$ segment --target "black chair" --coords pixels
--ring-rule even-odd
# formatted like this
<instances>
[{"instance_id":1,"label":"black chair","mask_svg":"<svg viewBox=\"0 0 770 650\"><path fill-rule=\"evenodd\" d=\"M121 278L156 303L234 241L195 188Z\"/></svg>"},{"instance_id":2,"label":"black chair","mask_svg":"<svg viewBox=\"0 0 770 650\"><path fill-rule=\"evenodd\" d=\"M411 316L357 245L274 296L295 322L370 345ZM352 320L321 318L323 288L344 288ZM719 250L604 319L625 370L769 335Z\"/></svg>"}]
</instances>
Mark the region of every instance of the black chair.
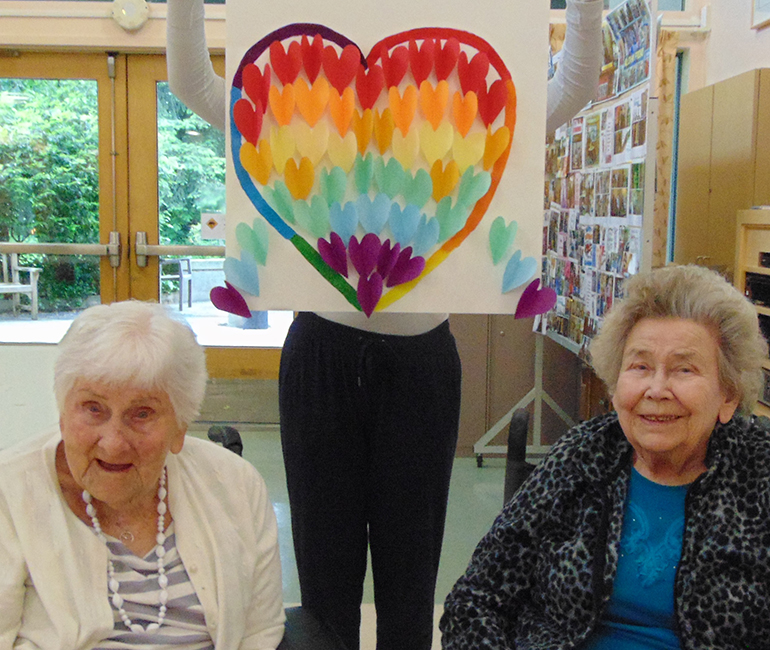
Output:
<instances>
[{"instance_id":1,"label":"black chair","mask_svg":"<svg viewBox=\"0 0 770 650\"><path fill-rule=\"evenodd\" d=\"M504 504L507 503L536 466L526 461L526 450L528 433L529 413L524 409L518 409L513 414L509 428L504 491Z\"/></svg>"},{"instance_id":2,"label":"black chair","mask_svg":"<svg viewBox=\"0 0 770 650\"><path fill-rule=\"evenodd\" d=\"M276 650L346 650L346 646L334 631L328 626L324 624L314 615L300 606L286 608L285 612L286 618L284 637ZM242 457L243 445L239 431L232 426L220 425L214 425L209 428L208 438Z\"/></svg>"}]
</instances>

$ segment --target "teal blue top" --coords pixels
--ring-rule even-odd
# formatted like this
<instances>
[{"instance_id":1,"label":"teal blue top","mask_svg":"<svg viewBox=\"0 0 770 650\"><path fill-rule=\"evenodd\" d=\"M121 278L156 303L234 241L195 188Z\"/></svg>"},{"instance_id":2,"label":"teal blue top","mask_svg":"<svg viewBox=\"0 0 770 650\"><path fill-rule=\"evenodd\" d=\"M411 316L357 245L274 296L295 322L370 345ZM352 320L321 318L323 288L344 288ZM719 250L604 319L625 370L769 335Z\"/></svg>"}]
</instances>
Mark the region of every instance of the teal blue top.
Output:
<instances>
[{"instance_id":1,"label":"teal blue top","mask_svg":"<svg viewBox=\"0 0 770 650\"><path fill-rule=\"evenodd\" d=\"M589 650L680 650L679 640L675 631L674 588L676 569L681 556L685 501L688 486L665 486L649 480L633 469L626 503L617 574L612 595L602 621L582 649Z\"/></svg>"}]
</instances>

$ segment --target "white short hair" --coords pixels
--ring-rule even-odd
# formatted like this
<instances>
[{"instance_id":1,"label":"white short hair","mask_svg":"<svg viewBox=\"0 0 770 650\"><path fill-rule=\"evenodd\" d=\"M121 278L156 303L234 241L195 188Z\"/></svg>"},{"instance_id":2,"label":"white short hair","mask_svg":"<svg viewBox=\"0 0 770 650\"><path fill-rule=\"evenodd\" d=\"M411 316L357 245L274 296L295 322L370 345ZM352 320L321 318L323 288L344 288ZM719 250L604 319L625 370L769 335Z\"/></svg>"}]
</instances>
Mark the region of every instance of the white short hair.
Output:
<instances>
[{"instance_id":1,"label":"white short hair","mask_svg":"<svg viewBox=\"0 0 770 650\"><path fill-rule=\"evenodd\" d=\"M205 393L207 377L204 349L198 344L192 331L186 324L169 316L160 304L132 300L88 308L75 319L59 345L59 354L54 369L54 392L60 413L68 394L78 380L96 381L114 385L130 384L139 388L164 391L169 397L179 425L186 427L197 417Z\"/></svg>"}]
</instances>

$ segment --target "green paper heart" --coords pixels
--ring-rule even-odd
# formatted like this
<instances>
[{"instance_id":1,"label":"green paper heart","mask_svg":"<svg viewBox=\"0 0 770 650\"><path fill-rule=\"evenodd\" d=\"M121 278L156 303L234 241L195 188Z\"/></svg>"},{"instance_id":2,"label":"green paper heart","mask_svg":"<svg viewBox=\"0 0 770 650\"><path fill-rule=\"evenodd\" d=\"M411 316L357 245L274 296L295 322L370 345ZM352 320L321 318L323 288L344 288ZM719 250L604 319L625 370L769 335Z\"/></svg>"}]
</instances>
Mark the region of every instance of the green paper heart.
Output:
<instances>
[{"instance_id":1,"label":"green paper heart","mask_svg":"<svg viewBox=\"0 0 770 650\"><path fill-rule=\"evenodd\" d=\"M294 212L298 225L309 232L314 238L318 239L328 236L330 231L329 212L329 208L325 201L320 195L315 195L309 205L307 201L299 200L294 203Z\"/></svg>"},{"instance_id":2,"label":"green paper heart","mask_svg":"<svg viewBox=\"0 0 770 650\"><path fill-rule=\"evenodd\" d=\"M368 194L373 177L374 167L374 159L372 153L368 153L363 159L359 153L354 164L354 176L356 189L359 195Z\"/></svg>"},{"instance_id":3,"label":"green paper heart","mask_svg":"<svg viewBox=\"0 0 770 650\"><path fill-rule=\"evenodd\" d=\"M406 203L422 209L432 195L433 187L432 180L428 171L424 169L419 169L413 177L407 174L405 178L403 195Z\"/></svg>"},{"instance_id":4,"label":"green paper heart","mask_svg":"<svg viewBox=\"0 0 770 650\"><path fill-rule=\"evenodd\" d=\"M276 180L272 192L268 186L263 187L263 191L266 200L270 205L278 214L282 218L290 224L295 224L294 205L294 200L283 180Z\"/></svg>"},{"instance_id":5,"label":"green paper heart","mask_svg":"<svg viewBox=\"0 0 770 650\"><path fill-rule=\"evenodd\" d=\"M320 191L328 206L336 203L343 205L347 191L347 176L344 170L337 165L328 171L324 168L320 169L319 178Z\"/></svg>"},{"instance_id":6,"label":"green paper heart","mask_svg":"<svg viewBox=\"0 0 770 650\"><path fill-rule=\"evenodd\" d=\"M250 228L247 224L242 222L236 226L236 239L241 249L249 252L253 257L255 262L263 266L265 265L267 256L267 230L258 229L260 230ZM262 222L255 220L254 224L256 228Z\"/></svg>"},{"instance_id":7,"label":"green paper heart","mask_svg":"<svg viewBox=\"0 0 770 650\"><path fill-rule=\"evenodd\" d=\"M473 208L476 203L486 194L491 185L491 176L488 172L484 172L474 175L472 167L469 167L463 175L459 183L457 204L469 208Z\"/></svg>"},{"instance_id":8,"label":"green paper heart","mask_svg":"<svg viewBox=\"0 0 770 650\"><path fill-rule=\"evenodd\" d=\"M392 200L398 195L402 193L406 174L402 166L396 158L392 158L385 164L382 158L378 157L375 162L374 167L374 176L380 192L385 194Z\"/></svg>"},{"instance_id":9,"label":"green paper heart","mask_svg":"<svg viewBox=\"0 0 770 650\"><path fill-rule=\"evenodd\" d=\"M504 218L499 215L491 224L489 235L489 241L493 264L497 265L507 253L515 238L518 226L516 221L512 221L510 224L506 225Z\"/></svg>"},{"instance_id":10,"label":"green paper heart","mask_svg":"<svg viewBox=\"0 0 770 650\"><path fill-rule=\"evenodd\" d=\"M451 197L447 196L440 201L437 207L436 215L439 225L439 242L443 242L447 240L457 233L465 224L469 215L468 210L461 205L457 204L453 207L451 201Z\"/></svg>"}]
</instances>

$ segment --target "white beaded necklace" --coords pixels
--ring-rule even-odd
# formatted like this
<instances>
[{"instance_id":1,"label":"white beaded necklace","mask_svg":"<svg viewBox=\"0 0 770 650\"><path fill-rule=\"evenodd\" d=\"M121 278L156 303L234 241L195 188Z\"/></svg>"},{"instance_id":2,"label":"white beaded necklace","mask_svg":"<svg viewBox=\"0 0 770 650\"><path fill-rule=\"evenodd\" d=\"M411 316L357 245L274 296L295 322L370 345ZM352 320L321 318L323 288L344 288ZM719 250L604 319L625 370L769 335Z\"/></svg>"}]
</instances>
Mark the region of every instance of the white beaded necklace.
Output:
<instances>
[{"instance_id":1,"label":"white beaded necklace","mask_svg":"<svg viewBox=\"0 0 770 650\"><path fill-rule=\"evenodd\" d=\"M118 612L124 624L134 633L156 632L163 623L167 612L168 590L168 578L166 574L164 563L165 550L164 545L166 540L165 529L165 515L167 511L165 500L167 493L165 486L166 482L166 468L164 468L159 481L157 514L158 520L155 551L157 556L158 576L158 583L160 587L159 602L160 602L158 622L149 624L145 629L141 624L133 623L127 614L123 606L123 599L119 594L119 583L115 576L115 571L113 561L108 558L108 568L109 588L112 593L111 603ZM101 541L107 544L107 540L101 528L94 505L92 503L92 495L85 489L82 494L82 498L86 505L86 512L90 516L95 533Z\"/></svg>"}]
</instances>

